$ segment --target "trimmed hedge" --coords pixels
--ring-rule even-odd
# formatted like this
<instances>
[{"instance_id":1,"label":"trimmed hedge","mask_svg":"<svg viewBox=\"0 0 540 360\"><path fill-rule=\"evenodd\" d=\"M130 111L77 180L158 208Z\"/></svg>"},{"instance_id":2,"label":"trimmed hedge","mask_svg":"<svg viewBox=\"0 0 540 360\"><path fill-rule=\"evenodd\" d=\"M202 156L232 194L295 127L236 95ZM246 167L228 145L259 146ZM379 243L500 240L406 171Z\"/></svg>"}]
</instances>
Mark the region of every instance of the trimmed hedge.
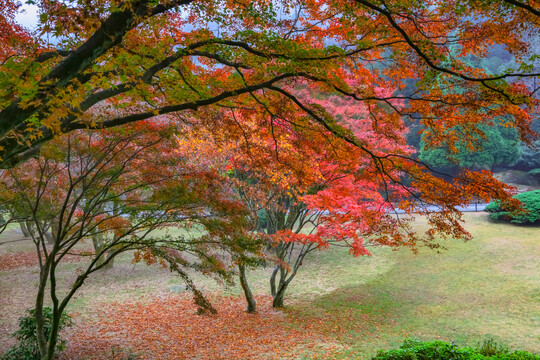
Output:
<instances>
[{"instance_id":1,"label":"trimmed hedge","mask_svg":"<svg viewBox=\"0 0 540 360\"><path fill-rule=\"evenodd\" d=\"M524 351L518 351L510 352L502 346L495 351L485 351L485 346L478 349L470 347L459 347L454 344L437 340L429 342L425 342L414 340L405 340L399 349L395 349L383 351L379 351L376 356L371 360L540 360L540 356Z\"/></svg>"},{"instance_id":2,"label":"trimmed hedge","mask_svg":"<svg viewBox=\"0 0 540 360\"><path fill-rule=\"evenodd\" d=\"M535 191L526 192L515 195L514 198L522 202L526 211L519 213L512 213L501 208L498 200L493 202L486 206L485 211L490 213L489 217L494 220L499 220L510 221L514 223L525 224L531 224L540 223L540 190L533 190Z\"/></svg>"}]
</instances>

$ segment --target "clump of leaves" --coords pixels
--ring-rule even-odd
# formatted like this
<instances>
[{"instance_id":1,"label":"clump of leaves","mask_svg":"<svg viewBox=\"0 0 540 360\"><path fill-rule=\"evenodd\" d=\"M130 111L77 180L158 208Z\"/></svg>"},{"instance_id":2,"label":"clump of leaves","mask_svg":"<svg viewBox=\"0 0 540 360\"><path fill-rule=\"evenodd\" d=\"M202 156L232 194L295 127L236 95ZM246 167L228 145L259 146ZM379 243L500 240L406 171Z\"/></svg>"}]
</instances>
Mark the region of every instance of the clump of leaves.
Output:
<instances>
[{"instance_id":1,"label":"clump of leaves","mask_svg":"<svg viewBox=\"0 0 540 360\"><path fill-rule=\"evenodd\" d=\"M18 341L18 343L9 349L1 358L1 360L37 360L41 359L37 336L35 314L35 309L28 309L26 315L19 319L19 329L12 334ZM46 307L43 309L44 325L44 335L48 340L52 326L53 311L50 307ZM59 326L59 330L67 326L71 326L72 324L71 316L70 316L65 313L61 314ZM63 351L67 342L59 337L56 348L57 352Z\"/></svg>"}]
</instances>

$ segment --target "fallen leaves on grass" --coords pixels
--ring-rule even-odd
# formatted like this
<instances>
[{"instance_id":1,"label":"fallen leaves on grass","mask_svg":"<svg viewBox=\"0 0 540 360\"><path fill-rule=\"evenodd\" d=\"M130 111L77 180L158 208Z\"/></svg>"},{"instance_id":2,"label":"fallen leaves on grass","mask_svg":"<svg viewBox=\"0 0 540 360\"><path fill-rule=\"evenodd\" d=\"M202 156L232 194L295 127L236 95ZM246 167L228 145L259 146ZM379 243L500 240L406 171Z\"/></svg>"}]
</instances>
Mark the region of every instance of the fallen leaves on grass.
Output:
<instances>
[{"instance_id":1,"label":"fallen leaves on grass","mask_svg":"<svg viewBox=\"0 0 540 360\"><path fill-rule=\"evenodd\" d=\"M9 270L25 266L32 266L37 264L37 256L35 252L20 252L16 253L10 253L0 254L0 270Z\"/></svg>"},{"instance_id":2,"label":"fallen leaves on grass","mask_svg":"<svg viewBox=\"0 0 540 360\"><path fill-rule=\"evenodd\" d=\"M196 308L189 297L182 295L158 299L150 303L131 302L111 304L102 309L102 313L93 324L80 323L66 334L69 344L61 359L122 359L123 354L118 350L113 354L112 349L130 349L142 359L280 359L289 358L288 354L297 347L308 349L317 347L319 342L324 340L324 334L310 331L308 327L289 320L285 313L271 308L271 297L258 297L259 313L248 315L245 311L245 304L242 298L218 296L212 300L219 313L214 316L201 316L196 314Z\"/></svg>"},{"instance_id":3,"label":"fallen leaves on grass","mask_svg":"<svg viewBox=\"0 0 540 360\"><path fill-rule=\"evenodd\" d=\"M24 251L26 252L6 253L0 254L0 271L10 270L15 269L21 267L38 266L38 258L36 252L32 251ZM80 254L75 253L66 255L62 260L68 262L78 262L88 258L86 255L89 253L81 251Z\"/></svg>"}]
</instances>

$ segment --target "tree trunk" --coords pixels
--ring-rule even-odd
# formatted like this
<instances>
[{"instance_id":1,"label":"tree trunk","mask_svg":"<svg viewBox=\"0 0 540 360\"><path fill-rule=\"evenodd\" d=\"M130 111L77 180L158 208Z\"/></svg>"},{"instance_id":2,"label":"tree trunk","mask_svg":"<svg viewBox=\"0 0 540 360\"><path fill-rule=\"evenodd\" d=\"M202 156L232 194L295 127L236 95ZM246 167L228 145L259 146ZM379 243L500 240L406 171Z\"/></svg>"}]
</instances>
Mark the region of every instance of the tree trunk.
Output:
<instances>
[{"instance_id":1,"label":"tree trunk","mask_svg":"<svg viewBox=\"0 0 540 360\"><path fill-rule=\"evenodd\" d=\"M98 267L102 265L104 263L105 259L105 254L102 253L103 245L103 239L102 234L93 234L92 237L93 247L94 245L95 256L97 259L95 266Z\"/></svg>"},{"instance_id":2,"label":"tree trunk","mask_svg":"<svg viewBox=\"0 0 540 360\"><path fill-rule=\"evenodd\" d=\"M273 299L273 308L280 308L284 307L284 295L288 286L294 275L293 273L287 280L288 271L284 268L278 265L273 271L270 279L271 291ZM276 281L278 272L279 272L279 281L276 285Z\"/></svg>"},{"instance_id":3,"label":"tree trunk","mask_svg":"<svg viewBox=\"0 0 540 360\"><path fill-rule=\"evenodd\" d=\"M50 230L53 238L56 242L57 237L59 239L61 238L61 234L59 234L59 227L58 229L59 224L58 220L54 219L51 222Z\"/></svg>"},{"instance_id":4,"label":"tree trunk","mask_svg":"<svg viewBox=\"0 0 540 360\"><path fill-rule=\"evenodd\" d=\"M114 262L115 258L114 253L117 248L114 244L107 252L106 261L105 259L106 263L102 269L104 270L108 270L113 268L114 266ZM112 243L116 243L118 239L118 236L114 233Z\"/></svg>"},{"instance_id":5,"label":"tree trunk","mask_svg":"<svg viewBox=\"0 0 540 360\"><path fill-rule=\"evenodd\" d=\"M21 221L20 223L19 221L20 228L22 232L24 237L28 238L32 236L31 235L26 225L25 221Z\"/></svg>"},{"instance_id":6,"label":"tree trunk","mask_svg":"<svg viewBox=\"0 0 540 360\"><path fill-rule=\"evenodd\" d=\"M288 285L288 283L282 283L278 288L276 293L273 297L273 302L272 306L275 308L283 308L284 306L284 295Z\"/></svg>"},{"instance_id":7,"label":"tree trunk","mask_svg":"<svg viewBox=\"0 0 540 360\"><path fill-rule=\"evenodd\" d=\"M51 232L47 231L44 235L47 241L47 243L51 245L55 243L55 239L53 234Z\"/></svg>"},{"instance_id":8,"label":"tree trunk","mask_svg":"<svg viewBox=\"0 0 540 360\"><path fill-rule=\"evenodd\" d=\"M253 296L248 283L245 271L245 265L243 264L239 264L239 274L241 286L242 286L247 303L247 312L250 313L255 313L256 311L256 302Z\"/></svg>"},{"instance_id":9,"label":"tree trunk","mask_svg":"<svg viewBox=\"0 0 540 360\"><path fill-rule=\"evenodd\" d=\"M108 270L113 268L114 264L115 257L112 257L114 250L112 247L107 253L107 258L106 256L107 262L102 268L102 270Z\"/></svg>"},{"instance_id":10,"label":"tree trunk","mask_svg":"<svg viewBox=\"0 0 540 360\"><path fill-rule=\"evenodd\" d=\"M56 347L58 339L59 325L62 313L55 309L53 312L53 318L51 323L51 327L48 341L48 345L47 352L46 356L42 356L43 360L53 360L55 357Z\"/></svg>"},{"instance_id":11,"label":"tree trunk","mask_svg":"<svg viewBox=\"0 0 540 360\"><path fill-rule=\"evenodd\" d=\"M38 342L38 345L42 360L45 359L48 351L47 339L45 338L44 331L45 322L43 313L45 292L49 272L51 264L51 257L46 258L44 263L40 270L40 280L37 293L34 317L36 321L36 334Z\"/></svg>"}]
</instances>

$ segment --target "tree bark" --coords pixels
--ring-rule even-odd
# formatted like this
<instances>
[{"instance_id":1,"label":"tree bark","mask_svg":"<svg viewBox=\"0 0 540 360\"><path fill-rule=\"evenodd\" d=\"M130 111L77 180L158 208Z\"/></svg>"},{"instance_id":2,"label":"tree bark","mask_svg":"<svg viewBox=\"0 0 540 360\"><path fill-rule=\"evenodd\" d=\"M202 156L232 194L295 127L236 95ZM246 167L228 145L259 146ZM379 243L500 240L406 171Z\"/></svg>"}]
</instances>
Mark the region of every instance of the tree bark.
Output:
<instances>
[{"instance_id":1,"label":"tree bark","mask_svg":"<svg viewBox=\"0 0 540 360\"><path fill-rule=\"evenodd\" d=\"M287 288L288 284L286 281L279 286L276 293L273 297L273 302L272 306L275 308L283 308L284 306L284 295Z\"/></svg>"},{"instance_id":2,"label":"tree bark","mask_svg":"<svg viewBox=\"0 0 540 360\"><path fill-rule=\"evenodd\" d=\"M19 221L20 228L22 232L24 237L29 238L31 237L31 235L26 225L25 221L21 221L20 223Z\"/></svg>"},{"instance_id":3,"label":"tree bark","mask_svg":"<svg viewBox=\"0 0 540 360\"><path fill-rule=\"evenodd\" d=\"M102 234L93 234L92 237L93 247L94 245L95 256L97 259L95 266L98 267L102 265L105 261L105 255L102 250L103 248L103 238Z\"/></svg>"},{"instance_id":4,"label":"tree bark","mask_svg":"<svg viewBox=\"0 0 540 360\"><path fill-rule=\"evenodd\" d=\"M45 322L43 312L45 292L47 281L52 259L51 257L46 258L44 263L40 270L40 280L37 294L36 299L36 303L34 316L36 321L36 334L38 342L40 353L42 358L46 358L48 350L48 344L44 334L44 328Z\"/></svg>"},{"instance_id":5,"label":"tree bark","mask_svg":"<svg viewBox=\"0 0 540 360\"><path fill-rule=\"evenodd\" d=\"M39 237L39 234L36 234L35 223L32 221L26 221L25 223L27 231L28 231L29 235L29 237L34 237L32 236L38 235Z\"/></svg>"},{"instance_id":6,"label":"tree bark","mask_svg":"<svg viewBox=\"0 0 540 360\"><path fill-rule=\"evenodd\" d=\"M47 243L51 245L55 243L55 239L53 233L48 231L44 233L44 235L47 241Z\"/></svg>"},{"instance_id":7,"label":"tree bark","mask_svg":"<svg viewBox=\"0 0 540 360\"><path fill-rule=\"evenodd\" d=\"M43 360L53 360L55 357L56 347L58 339L59 325L62 313L57 311L59 310L55 309L53 311L53 316L51 324L51 328L48 341L48 345L47 352L46 356L42 356Z\"/></svg>"},{"instance_id":8,"label":"tree bark","mask_svg":"<svg viewBox=\"0 0 540 360\"><path fill-rule=\"evenodd\" d=\"M114 249L115 248L111 248L107 253L106 259L106 263L102 268L102 270L109 270L113 268L114 266L115 257L113 257Z\"/></svg>"},{"instance_id":9,"label":"tree bark","mask_svg":"<svg viewBox=\"0 0 540 360\"><path fill-rule=\"evenodd\" d=\"M245 266L244 264L240 264L238 265L239 269L239 275L241 286L242 286L247 303L247 310L245 310L249 313L255 313L256 311L256 302L253 296L248 283L245 271Z\"/></svg>"},{"instance_id":10,"label":"tree bark","mask_svg":"<svg viewBox=\"0 0 540 360\"><path fill-rule=\"evenodd\" d=\"M290 273L285 269L279 265L274 268L270 280L271 291L273 299L273 308L280 308L284 307L284 295L288 286L294 275L293 273L288 279L287 276ZM277 275L279 271L279 280L277 284L276 283Z\"/></svg>"}]
</instances>

